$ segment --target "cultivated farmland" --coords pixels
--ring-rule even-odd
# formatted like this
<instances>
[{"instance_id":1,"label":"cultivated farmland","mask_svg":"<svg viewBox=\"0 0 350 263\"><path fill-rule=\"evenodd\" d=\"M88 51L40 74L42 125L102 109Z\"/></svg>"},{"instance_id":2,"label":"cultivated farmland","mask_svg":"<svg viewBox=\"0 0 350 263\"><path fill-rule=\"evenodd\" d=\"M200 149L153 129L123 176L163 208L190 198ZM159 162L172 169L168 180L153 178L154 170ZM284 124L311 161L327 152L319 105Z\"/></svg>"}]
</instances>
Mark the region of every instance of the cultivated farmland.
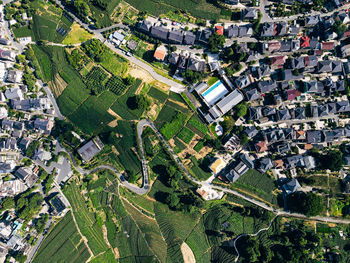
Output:
<instances>
[{"instance_id":1,"label":"cultivated farmland","mask_svg":"<svg viewBox=\"0 0 350 263\"><path fill-rule=\"evenodd\" d=\"M77 262L75 263L85 262L90 256L89 252L75 226L72 217L71 212L68 212L66 216L55 226L45 239L37 253L33 261L35 263L42 263L47 262L47 259L50 259L50 262Z\"/></svg>"}]
</instances>

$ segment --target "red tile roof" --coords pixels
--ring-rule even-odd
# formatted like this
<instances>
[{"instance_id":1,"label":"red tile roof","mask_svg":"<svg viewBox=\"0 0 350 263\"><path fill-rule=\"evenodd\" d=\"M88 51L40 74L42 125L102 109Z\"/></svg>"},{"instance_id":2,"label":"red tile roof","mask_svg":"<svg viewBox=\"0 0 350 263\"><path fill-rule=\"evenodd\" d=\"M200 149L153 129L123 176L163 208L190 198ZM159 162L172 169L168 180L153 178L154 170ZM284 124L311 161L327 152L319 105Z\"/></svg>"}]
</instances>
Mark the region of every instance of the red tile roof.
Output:
<instances>
[{"instance_id":1,"label":"red tile roof","mask_svg":"<svg viewBox=\"0 0 350 263\"><path fill-rule=\"evenodd\" d=\"M324 50L333 50L334 48L334 42L325 42L321 44L321 49Z\"/></svg>"},{"instance_id":2,"label":"red tile roof","mask_svg":"<svg viewBox=\"0 0 350 263\"><path fill-rule=\"evenodd\" d=\"M283 65L285 62L285 56L278 56L274 57L271 57L271 65Z\"/></svg>"},{"instance_id":3,"label":"red tile roof","mask_svg":"<svg viewBox=\"0 0 350 263\"><path fill-rule=\"evenodd\" d=\"M223 35L224 33L224 27L222 26L216 26L215 28L215 32L220 35Z\"/></svg>"},{"instance_id":4,"label":"red tile roof","mask_svg":"<svg viewBox=\"0 0 350 263\"><path fill-rule=\"evenodd\" d=\"M290 89L292 90L287 90L287 99L289 100L293 100L297 97L301 95L301 92L294 89Z\"/></svg>"},{"instance_id":5,"label":"red tile roof","mask_svg":"<svg viewBox=\"0 0 350 263\"><path fill-rule=\"evenodd\" d=\"M301 42L301 47L306 48L310 46L310 38L308 36L304 36L300 38Z\"/></svg>"},{"instance_id":6,"label":"red tile roof","mask_svg":"<svg viewBox=\"0 0 350 263\"><path fill-rule=\"evenodd\" d=\"M255 148L256 146L256 151L260 153L261 152L267 151L268 149L265 141L261 141L257 143L256 142Z\"/></svg>"}]
</instances>

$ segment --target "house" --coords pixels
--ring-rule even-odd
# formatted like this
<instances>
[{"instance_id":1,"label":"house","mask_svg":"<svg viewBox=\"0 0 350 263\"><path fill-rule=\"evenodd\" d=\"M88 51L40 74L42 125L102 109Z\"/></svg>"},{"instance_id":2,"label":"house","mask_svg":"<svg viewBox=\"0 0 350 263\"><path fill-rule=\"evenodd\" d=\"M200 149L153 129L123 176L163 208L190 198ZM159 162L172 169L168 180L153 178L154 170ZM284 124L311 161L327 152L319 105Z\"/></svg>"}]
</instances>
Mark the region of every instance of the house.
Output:
<instances>
[{"instance_id":1,"label":"house","mask_svg":"<svg viewBox=\"0 0 350 263\"><path fill-rule=\"evenodd\" d=\"M286 96L287 100L292 101L290 100L294 100L301 95L301 92L295 89L290 89L286 91Z\"/></svg>"},{"instance_id":2,"label":"house","mask_svg":"<svg viewBox=\"0 0 350 263\"><path fill-rule=\"evenodd\" d=\"M311 56L305 56L304 59L304 63L305 67L316 67L318 63L318 58L315 56L309 55Z\"/></svg>"},{"instance_id":3,"label":"house","mask_svg":"<svg viewBox=\"0 0 350 263\"><path fill-rule=\"evenodd\" d=\"M281 52L290 52L292 48L292 41L286 40L285 40L281 42L281 46L279 50Z\"/></svg>"},{"instance_id":4,"label":"house","mask_svg":"<svg viewBox=\"0 0 350 263\"><path fill-rule=\"evenodd\" d=\"M16 83L20 83L22 79L23 73L22 71L16 70L9 70L7 76L6 81L9 82Z\"/></svg>"},{"instance_id":5,"label":"house","mask_svg":"<svg viewBox=\"0 0 350 263\"><path fill-rule=\"evenodd\" d=\"M137 27L139 31L142 31L148 34L149 33L151 29L153 24L151 24L153 23L147 20L143 20L142 22L138 23Z\"/></svg>"},{"instance_id":6,"label":"house","mask_svg":"<svg viewBox=\"0 0 350 263\"><path fill-rule=\"evenodd\" d=\"M271 74L270 68L267 64L263 65L258 67L255 67L257 66L251 67L251 71L254 77L258 79L260 79L265 76L267 76Z\"/></svg>"},{"instance_id":7,"label":"house","mask_svg":"<svg viewBox=\"0 0 350 263\"><path fill-rule=\"evenodd\" d=\"M183 44L188 45L193 45L195 43L196 37L192 32L187 32L184 37L183 42Z\"/></svg>"},{"instance_id":8,"label":"house","mask_svg":"<svg viewBox=\"0 0 350 263\"><path fill-rule=\"evenodd\" d=\"M0 59L12 61L15 61L16 56L14 52L13 51L3 50L0 49Z\"/></svg>"},{"instance_id":9,"label":"house","mask_svg":"<svg viewBox=\"0 0 350 263\"><path fill-rule=\"evenodd\" d=\"M295 57L297 58L293 58L291 61L291 65L292 69L301 69L305 68L305 63L304 65L305 59L302 57Z\"/></svg>"},{"instance_id":10,"label":"house","mask_svg":"<svg viewBox=\"0 0 350 263\"><path fill-rule=\"evenodd\" d=\"M337 111L339 113L346 112L350 111L350 106L349 101L341 101L336 103Z\"/></svg>"},{"instance_id":11,"label":"house","mask_svg":"<svg viewBox=\"0 0 350 263\"><path fill-rule=\"evenodd\" d=\"M264 174L265 173L270 169L274 168L273 167L273 166L272 162L270 158L262 158L264 159L260 159L259 164L258 171L259 171Z\"/></svg>"},{"instance_id":12,"label":"house","mask_svg":"<svg viewBox=\"0 0 350 263\"><path fill-rule=\"evenodd\" d=\"M300 32L300 27L297 25L291 25L290 27L289 25L288 34L291 36L297 36Z\"/></svg>"},{"instance_id":13,"label":"house","mask_svg":"<svg viewBox=\"0 0 350 263\"><path fill-rule=\"evenodd\" d=\"M242 20L252 20L257 19L258 15L257 9L253 8L246 8L241 11L242 16Z\"/></svg>"},{"instance_id":14,"label":"house","mask_svg":"<svg viewBox=\"0 0 350 263\"><path fill-rule=\"evenodd\" d=\"M213 173L214 174L218 174L224 167L225 169L226 164L220 157L219 158L215 158L217 159L209 166L209 168Z\"/></svg>"},{"instance_id":15,"label":"house","mask_svg":"<svg viewBox=\"0 0 350 263\"><path fill-rule=\"evenodd\" d=\"M238 37L239 33L239 27L235 25L230 25L225 31L227 37L230 38L234 38Z\"/></svg>"},{"instance_id":16,"label":"house","mask_svg":"<svg viewBox=\"0 0 350 263\"><path fill-rule=\"evenodd\" d=\"M264 23L262 27L261 37L272 37L276 35L277 33L277 28L276 24L272 22L267 22L269 23Z\"/></svg>"},{"instance_id":17,"label":"house","mask_svg":"<svg viewBox=\"0 0 350 263\"><path fill-rule=\"evenodd\" d=\"M294 179L291 180L287 183L282 186L286 194L288 195L297 191L301 188L301 186L298 181L298 180L294 178Z\"/></svg>"},{"instance_id":18,"label":"house","mask_svg":"<svg viewBox=\"0 0 350 263\"><path fill-rule=\"evenodd\" d=\"M52 129L54 124L52 120L37 118L34 122L34 128L39 130L43 132L48 134L50 133Z\"/></svg>"},{"instance_id":19,"label":"house","mask_svg":"<svg viewBox=\"0 0 350 263\"><path fill-rule=\"evenodd\" d=\"M262 118L263 117L262 112L262 107L250 107L249 110L249 119L252 120L258 120Z\"/></svg>"},{"instance_id":20,"label":"house","mask_svg":"<svg viewBox=\"0 0 350 263\"><path fill-rule=\"evenodd\" d=\"M291 117L290 113L288 109L281 109L283 110L278 110L277 113L278 119L279 121L286 120L290 120L291 118Z\"/></svg>"},{"instance_id":21,"label":"house","mask_svg":"<svg viewBox=\"0 0 350 263\"><path fill-rule=\"evenodd\" d=\"M184 32L180 30L173 30L169 32L168 38L168 42L174 44L182 44L182 43L184 36Z\"/></svg>"},{"instance_id":22,"label":"house","mask_svg":"<svg viewBox=\"0 0 350 263\"><path fill-rule=\"evenodd\" d=\"M37 149L33 157L33 159L39 161L44 162L49 161L52 157L50 152L46 151L42 148L38 148L40 149Z\"/></svg>"},{"instance_id":23,"label":"house","mask_svg":"<svg viewBox=\"0 0 350 263\"><path fill-rule=\"evenodd\" d=\"M3 45L9 45L10 43L10 41L9 40L4 38L0 38L0 44Z\"/></svg>"},{"instance_id":24,"label":"house","mask_svg":"<svg viewBox=\"0 0 350 263\"><path fill-rule=\"evenodd\" d=\"M251 37L253 34L253 30L251 26L239 26L238 36L241 37Z\"/></svg>"},{"instance_id":25,"label":"house","mask_svg":"<svg viewBox=\"0 0 350 263\"><path fill-rule=\"evenodd\" d=\"M348 14L349 13L339 13L337 17L337 19L343 23L344 24L346 24L350 22L350 18Z\"/></svg>"},{"instance_id":26,"label":"house","mask_svg":"<svg viewBox=\"0 0 350 263\"><path fill-rule=\"evenodd\" d=\"M251 138L255 137L258 133L259 132L255 126L250 126L246 127L244 131L247 135L250 139Z\"/></svg>"},{"instance_id":27,"label":"house","mask_svg":"<svg viewBox=\"0 0 350 263\"><path fill-rule=\"evenodd\" d=\"M188 64L187 69L198 72L200 72L204 71L206 63L204 62L206 61L200 60L194 57L190 57L188 60Z\"/></svg>"},{"instance_id":28,"label":"house","mask_svg":"<svg viewBox=\"0 0 350 263\"><path fill-rule=\"evenodd\" d=\"M165 58L167 54L167 48L163 45L161 45L157 47L154 53L154 58L159 61L164 61Z\"/></svg>"},{"instance_id":29,"label":"house","mask_svg":"<svg viewBox=\"0 0 350 263\"><path fill-rule=\"evenodd\" d=\"M238 137L234 134L232 134L226 138L228 138L229 139L225 139L225 141L223 145L225 149L229 151L233 151L238 149L240 145L240 141Z\"/></svg>"},{"instance_id":30,"label":"house","mask_svg":"<svg viewBox=\"0 0 350 263\"><path fill-rule=\"evenodd\" d=\"M278 67L280 67L284 65L285 63L285 56L274 56L276 57L271 57L270 60L271 66Z\"/></svg>"},{"instance_id":31,"label":"house","mask_svg":"<svg viewBox=\"0 0 350 263\"><path fill-rule=\"evenodd\" d=\"M241 154L240 157L241 161L242 161L247 165L249 169L254 169L254 164L250 157L246 154Z\"/></svg>"},{"instance_id":32,"label":"house","mask_svg":"<svg viewBox=\"0 0 350 263\"><path fill-rule=\"evenodd\" d=\"M261 98L261 96L260 92L256 89L252 89L246 92L246 96L248 100L249 101L253 101Z\"/></svg>"},{"instance_id":33,"label":"house","mask_svg":"<svg viewBox=\"0 0 350 263\"><path fill-rule=\"evenodd\" d=\"M219 35L223 35L224 33L224 27L222 25L219 25L215 26L215 33Z\"/></svg>"},{"instance_id":34,"label":"house","mask_svg":"<svg viewBox=\"0 0 350 263\"><path fill-rule=\"evenodd\" d=\"M341 61L336 61L327 60L323 61L319 61L318 64L318 72L321 73L325 72L326 73L332 72L333 73L337 73L342 71L342 65Z\"/></svg>"},{"instance_id":35,"label":"house","mask_svg":"<svg viewBox=\"0 0 350 263\"><path fill-rule=\"evenodd\" d=\"M279 33L276 33L280 36L286 35L288 31L288 26L286 22L282 21L278 24L277 25L277 32Z\"/></svg>"},{"instance_id":36,"label":"house","mask_svg":"<svg viewBox=\"0 0 350 263\"><path fill-rule=\"evenodd\" d=\"M236 86L241 89L246 87L250 85L252 83L252 79L250 75L245 74L243 75L242 75L237 78L236 77L235 84Z\"/></svg>"},{"instance_id":37,"label":"house","mask_svg":"<svg viewBox=\"0 0 350 263\"><path fill-rule=\"evenodd\" d=\"M129 40L127 44L127 49L128 47L131 51L135 51L138 45L138 44L135 40L131 39L132 40Z\"/></svg>"},{"instance_id":38,"label":"house","mask_svg":"<svg viewBox=\"0 0 350 263\"><path fill-rule=\"evenodd\" d=\"M24 96L22 90L19 88L9 88L11 89L6 89L4 93L4 94L6 98L6 99L11 100L23 100Z\"/></svg>"},{"instance_id":39,"label":"house","mask_svg":"<svg viewBox=\"0 0 350 263\"><path fill-rule=\"evenodd\" d=\"M151 29L151 35L155 38L159 39L163 41L167 41L168 37L168 29L166 27L158 26L153 26Z\"/></svg>"},{"instance_id":40,"label":"house","mask_svg":"<svg viewBox=\"0 0 350 263\"><path fill-rule=\"evenodd\" d=\"M178 53L174 52L173 52L169 55L168 60L168 62L173 65L177 65L179 60L180 56Z\"/></svg>"},{"instance_id":41,"label":"house","mask_svg":"<svg viewBox=\"0 0 350 263\"><path fill-rule=\"evenodd\" d=\"M59 196L55 196L50 202L50 203L57 213L58 214L62 213L66 208L66 206Z\"/></svg>"},{"instance_id":42,"label":"house","mask_svg":"<svg viewBox=\"0 0 350 263\"><path fill-rule=\"evenodd\" d=\"M350 44L343 46L341 48L342 57L346 57L350 56Z\"/></svg>"},{"instance_id":43,"label":"house","mask_svg":"<svg viewBox=\"0 0 350 263\"><path fill-rule=\"evenodd\" d=\"M8 117L8 112L6 108L4 107L0 107L0 119L3 119Z\"/></svg>"},{"instance_id":44,"label":"house","mask_svg":"<svg viewBox=\"0 0 350 263\"><path fill-rule=\"evenodd\" d=\"M24 151L28 148L29 144L33 141L29 138L23 138L19 141L18 146L19 148Z\"/></svg>"},{"instance_id":45,"label":"house","mask_svg":"<svg viewBox=\"0 0 350 263\"><path fill-rule=\"evenodd\" d=\"M102 150L104 146L101 140L97 136L95 137L77 150L79 154L85 162L87 162L89 161Z\"/></svg>"},{"instance_id":46,"label":"house","mask_svg":"<svg viewBox=\"0 0 350 263\"><path fill-rule=\"evenodd\" d=\"M320 22L321 20L319 15L313 15L315 16L310 16L306 17L305 22L305 26L314 26Z\"/></svg>"},{"instance_id":47,"label":"house","mask_svg":"<svg viewBox=\"0 0 350 263\"><path fill-rule=\"evenodd\" d=\"M305 110L305 108L301 107L299 107L295 109L294 112L294 118L297 119L302 120L306 119Z\"/></svg>"},{"instance_id":48,"label":"house","mask_svg":"<svg viewBox=\"0 0 350 263\"><path fill-rule=\"evenodd\" d=\"M276 114L276 109L274 107L270 107L266 106L265 108L264 106L263 113L264 117L273 116Z\"/></svg>"},{"instance_id":49,"label":"house","mask_svg":"<svg viewBox=\"0 0 350 263\"><path fill-rule=\"evenodd\" d=\"M272 41L274 42L268 42L268 51L272 53L272 52L279 51L281 47L281 42L277 41Z\"/></svg>"},{"instance_id":50,"label":"house","mask_svg":"<svg viewBox=\"0 0 350 263\"><path fill-rule=\"evenodd\" d=\"M264 141L259 141L259 142L255 144L255 148L258 153L266 152L268 150L267 145L268 144Z\"/></svg>"},{"instance_id":51,"label":"house","mask_svg":"<svg viewBox=\"0 0 350 263\"><path fill-rule=\"evenodd\" d=\"M306 137L307 143L313 144L316 143L322 143L324 140L324 135L322 131L320 130L308 130L306 133Z\"/></svg>"},{"instance_id":52,"label":"house","mask_svg":"<svg viewBox=\"0 0 350 263\"><path fill-rule=\"evenodd\" d=\"M329 51L334 50L335 45L334 42L325 42L321 43L321 50L324 51Z\"/></svg>"},{"instance_id":53,"label":"house","mask_svg":"<svg viewBox=\"0 0 350 263\"><path fill-rule=\"evenodd\" d=\"M213 32L210 29L206 28L207 29L203 29L199 34L199 36L198 41L204 44L207 44L209 40L209 39Z\"/></svg>"}]
</instances>

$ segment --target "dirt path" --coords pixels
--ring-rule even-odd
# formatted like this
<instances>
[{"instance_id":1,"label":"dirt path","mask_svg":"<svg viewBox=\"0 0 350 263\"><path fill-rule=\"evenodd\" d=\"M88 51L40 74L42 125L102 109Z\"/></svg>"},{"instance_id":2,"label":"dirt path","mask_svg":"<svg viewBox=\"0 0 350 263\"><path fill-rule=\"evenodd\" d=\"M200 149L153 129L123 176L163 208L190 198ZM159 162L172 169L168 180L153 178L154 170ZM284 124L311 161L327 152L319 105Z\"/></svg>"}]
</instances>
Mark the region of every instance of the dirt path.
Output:
<instances>
[{"instance_id":1,"label":"dirt path","mask_svg":"<svg viewBox=\"0 0 350 263\"><path fill-rule=\"evenodd\" d=\"M196 262L193 252L189 246L184 242L183 242L181 246L181 251L183 256L184 262L185 263L194 263Z\"/></svg>"},{"instance_id":2,"label":"dirt path","mask_svg":"<svg viewBox=\"0 0 350 263\"><path fill-rule=\"evenodd\" d=\"M89 262L91 260L94 255L88 244L88 242L87 238L83 235L82 234L78 225L76 221L75 215L74 214L71 208L71 212L74 223L78 231L78 232L82 238L82 239L84 242L90 254L90 258L86 261Z\"/></svg>"}]
</instances>

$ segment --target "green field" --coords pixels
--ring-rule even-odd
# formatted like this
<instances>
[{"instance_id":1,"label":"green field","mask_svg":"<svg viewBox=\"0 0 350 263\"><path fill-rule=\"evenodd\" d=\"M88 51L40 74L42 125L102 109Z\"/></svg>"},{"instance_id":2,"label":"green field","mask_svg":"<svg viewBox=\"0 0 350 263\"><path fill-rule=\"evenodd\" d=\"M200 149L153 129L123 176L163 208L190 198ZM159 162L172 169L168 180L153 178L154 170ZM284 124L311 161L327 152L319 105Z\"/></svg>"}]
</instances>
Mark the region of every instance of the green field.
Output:
<instances>
[{"instance_id":1,"label":"green field","mask_svg":"<svg viewBox=\"0 0 350 263\"><path fill-rule=\"evenodd\" d=\"M151 96L150 97L154 98L159 101L159 102L164 103L168 97L169 96L165 93L154 87L151 87L148 92L147 95Z\"/></svg>"},{"instance_id":2,"label":"green field","mask_svg":"<svg viewBox=\"0 0 350 263\"><path fill-rule=\"evenodd\" d=\"M141 11L146 11L155 16L159 16L161 14L165 14L171 11L181 10L185 10L189 12L193 16L205 19L218 19L220 16L220 8L212 4L208 1L202 0L195 1L191 0L166 0L168 1L162 0L158 1L154 0L125 0L132 5L137 9Z\"/></svg>"},{"instance_id":3,"label":"green field","mask_svg":"<svg viewBox=\"0 0 350 263\"><path fill-rule=\"evenodd\" d=\"M116 54L112 51L108 49L103 54L101 58L101 65L108 71L113 74L123 76L126 72L128 68L128 64L127 60Z\"/></svg>"},{"instance_id":4,"label":"green field","mask_svg":"<svg viewBox=\"0 0 350 263\"><path fill-rule=\"evenodd\" d=\"M247 173L240 177L233 185L235 187L249 192L262 198L268 202L272 203L273 204L277 204L277 196L276 196L272 193L276 188L274 180L269 177L265 174L262 174L257 171L253 169L250 169Z\"/></svg>"},{"instance_id":5,"label":"green field","mask_svg":"<svg viewBox=\"0 0 350 263\"><path fill-rule=\"evenodd\" d=\"M160 131L164 136L167 140L168 140L174 136L183 126L186 121L187 117L186 115L180 112L177 112L174 117L175 118L170 119L170 122L165 123L163 127L160 130ZM175 111L174 108L173 111Z\"/></svg>"},{"instance_id":6,"label":"green field","mask_svg":"<svg viewBox=\"0 0 350 263\"><path fill-rule=\"evenodd\" d=\"M91 212L91 208L89 208L84 199L79 188L74 181L67 185L64 189L64 193L71 205L79 228L81 232L88 240L88 244L92 251L95 255L108 250L108 246L104 240L101 226L97 223L95 213Z\"/></svg>"},{"instance_id":7,"label":"green field","mask_svg":"<svg viewBox=\"0 0 350 263\"><path fill-rule=\"evenodd\" d=\"M70 30L72 23L63 13L62 9L55 7L52 3L38 0L33 0L30 5L35 12L32 19L33 23L31 27L25 26L20 27L13 30L14 34L17 38L22 37L31 36L33 41L44 41L60 43L62 42L66 35ZM65 30L66 34L61 34L57 31L60 29Z\"/></svg>"},{"instance_id":8,"label":"green field","mask_svg":"<svg viewBox=\"0 0 350 263\"><path fill-rule=\"evenodd\" d=\"M134 96L137 89L138 89L142 82L141 80L137 79L135 85L131 86L127 91L125 94L118 98L118 99L111 107L112 110L124 119L127 120L138 120L141 116L143 112L143 111L137 109L135 110L129 109L127 105L127 101L130 97Z\"/></svg>"},{"instance_id":9,"label":"green field","mask_svg":"<svg viewBox=\"0 0 350 263\"><path fill-rule=\"evenodd\" d=\"M68 115L68 118L77 126L83 131L89 134L97 134L101 132L114 118L114 117L107 112L107 111L116 100L117 96L112 92L107 90L97 96L91 96L80 105L72 114Z\"/></svg>"},{"instance_id":10,"label":"green field","mask_svg":"<svg viewBox=\"0 0 350 263\"><path fill-rule=\"evenodd\" d=\"M194 133L189 129L185 127L184 126L178 134L177 137L187 144L189 144L193 137L194 137Z\"/></svg>"},{"instance_id":11,"label":"green field","mask_svg":"<svg viewBox=\"0 0 350 263\"><path fill-rule=\"evenodd\" d=\"M72 217L71 212L68 213L51 231L44 240L34 258L33 262L38 263L43 263L50 259L50 262L74 262L78 263L87 261L90 256L89 252L75 226Z\"/></svg>"}]
</instances>

